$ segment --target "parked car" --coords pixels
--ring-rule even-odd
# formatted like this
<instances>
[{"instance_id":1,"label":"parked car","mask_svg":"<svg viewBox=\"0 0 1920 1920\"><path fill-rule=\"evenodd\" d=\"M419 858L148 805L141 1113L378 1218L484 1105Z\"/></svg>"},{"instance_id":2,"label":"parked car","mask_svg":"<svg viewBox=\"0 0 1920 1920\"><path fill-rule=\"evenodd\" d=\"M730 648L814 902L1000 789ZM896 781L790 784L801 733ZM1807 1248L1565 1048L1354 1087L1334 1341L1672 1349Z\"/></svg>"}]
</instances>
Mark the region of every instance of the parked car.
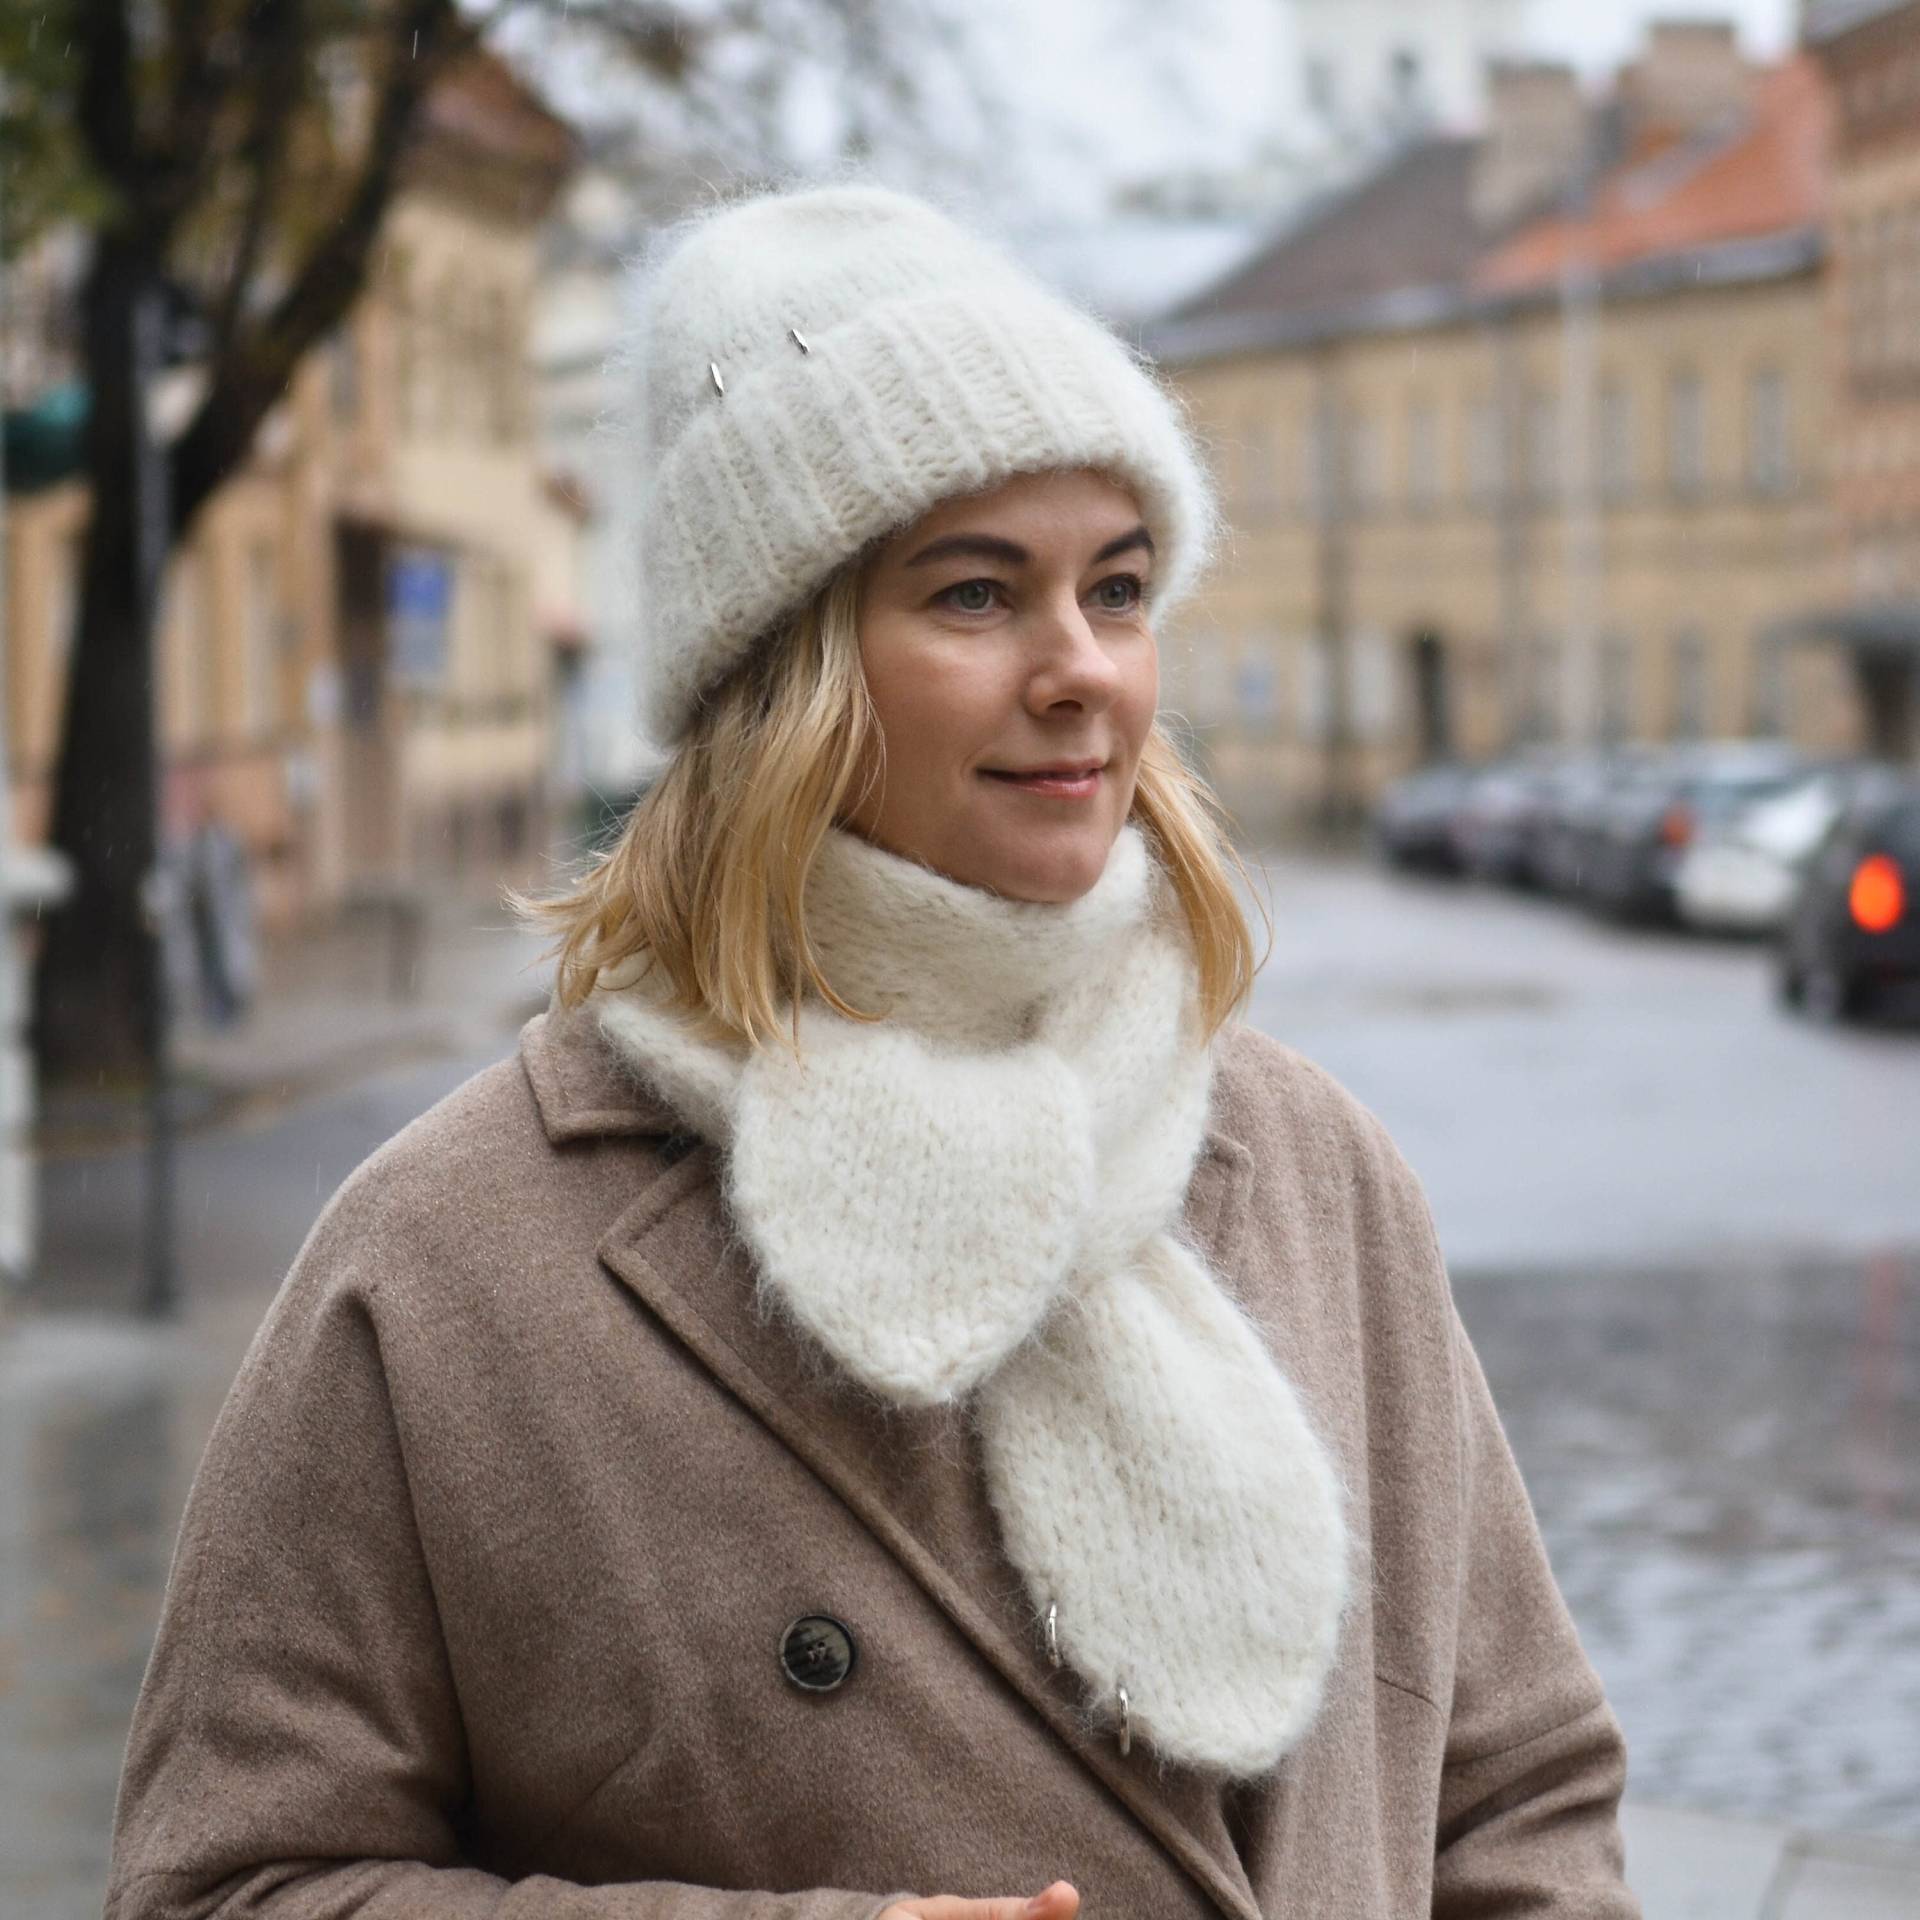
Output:
<instances>
[{"instance_id":1,"label":"parked car","mask_svg":"<svg viewBox=\"0 0 1920 1920\"><path fill-rule=\"evenodd\" d=\"M1697 836L1676 862L1673 885L1677 910L1683 922L1706 932L1753 934L1777 932L1805 881L1812 859L1843 812L1860 801L1895 793L1902 783L1899 774L1880 762L1856 761L1824 767L1788 789L1737 808L1724 821Z\"/></svg>"},{"instance_id":2,"label":"parked car","mask_svg":"<svg viewBox=\"0 0 1920 1920\"><path fill-rule=\"evenodd\" d=\"M1375 847L1385 861L1397 867L1457 871L1459 863L1454 831L1455 816L1478 770L1449 760L1417 769L1389 785L1376 805L1372 822Z\"/></svg>"},{"instance_id":3,"label":"parked car","mask_svg":"<svg viewBox=\"0 0 1920 1920\"><path fill-rule=\"evenodd\" d=\"M1623 920L1670 922L1675 919L1674 877L1680 858L1701 833L1747 803L1782 792L1806 777L1808 762L1796 749L1779 742L1715 741L1672 748L1636 768L1600 800L1581 892L1598 911Z\"/></svg>"},{"instance_id":4,"label":"parked car","mask_svg":"<svg viewBox=\"0 0 1920 1920\"><path fill-rule=\"evenodd\" d=\"M1576 754L1562 759L1552 770L1529 837L1528 860L1537 884L1564 898L1583 895L1586 875L1601 828L1602 811L1612 792L1649 760L1646 749L1616 748L1611 750Z\"/></svg>"},{"instance_id":5,"label":"parked car","mask_svg":"<svg viewBox=\"0 0 1920 1920\"><path fill-rule=\"evenodd\" d=\"M1454 816L1454 836L1459 866L1476 877L1511 885L1535 885L1536 874L1532 858L1539 818L1550 795L1553 763L1538 754L1494 763L1481 771L1470 784Z\"/></svg>"},{"instance_id":6,"label":"parked car","mask_svg":"<svg viewBox=\"0 0 1920 1920\"><path fill-rule=\"evenodd\" d=\"M1863 1016L1893 987L1920 987L1920 783L1908 782L1891 798L1885 792L1849 807L1833 825L1782 928L1777 951L1777 984L1782 1000L1818 1019L1841 1020Z\"/></svg>"}]
</instances>

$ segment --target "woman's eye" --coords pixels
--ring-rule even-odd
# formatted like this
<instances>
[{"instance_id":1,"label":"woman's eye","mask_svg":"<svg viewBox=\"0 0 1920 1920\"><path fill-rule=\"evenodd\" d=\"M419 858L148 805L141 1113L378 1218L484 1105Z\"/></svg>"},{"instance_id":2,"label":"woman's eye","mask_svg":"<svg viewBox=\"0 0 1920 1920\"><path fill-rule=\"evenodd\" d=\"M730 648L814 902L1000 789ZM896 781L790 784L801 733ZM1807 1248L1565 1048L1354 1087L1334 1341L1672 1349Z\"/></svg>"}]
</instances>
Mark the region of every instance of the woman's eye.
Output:
<instances>
[{"instance_id":1,"label":"woman's eye","mask_svg":"<svg viewBox=\"0 0 1920 1920\"><path fill-rule=\"evenodd\" d=\"M1101 582L1095 590L1105 611L1129 611L1142 600L1144 589L1142 579L1138 574L1127 573L1111 576ZM1120 597L1112 598L1112 589L1120 589Z\"/></svg>"},{"instance_id":2,"label":"woman's eye","mask_svg":"<svg viewBox=\"0 0 1920 1920\"><path fill-rule=\"evenodd\" d=\"M945 590L941 597L958 610L964 612L984 612L992 606L994 591L993 582L982 579L961 582Z\"/></svg>"}]
</instances>

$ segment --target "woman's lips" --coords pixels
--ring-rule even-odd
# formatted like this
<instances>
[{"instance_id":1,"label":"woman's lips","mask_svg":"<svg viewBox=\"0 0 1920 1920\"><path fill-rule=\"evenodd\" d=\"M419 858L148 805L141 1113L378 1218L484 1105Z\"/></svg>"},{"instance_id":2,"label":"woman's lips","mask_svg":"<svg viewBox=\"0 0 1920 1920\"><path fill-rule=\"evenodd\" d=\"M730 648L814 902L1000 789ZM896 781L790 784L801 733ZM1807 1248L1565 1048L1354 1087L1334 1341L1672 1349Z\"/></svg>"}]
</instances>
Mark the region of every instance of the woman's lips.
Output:
<instances>
[{"instance_id":1,"label":"woman's lips","mask_svg":"<svg viewBox=\"0 0 1920 1920\"><path fill-rule=\"evenodd\" d=\"M1076 769L1044 769L1026 773L996 769L981 769L984 774L1009 787L1042 796L1072 799L1091 797L1097 791L1103 770L1099 765Z\"/></svg>"}]
</instances>

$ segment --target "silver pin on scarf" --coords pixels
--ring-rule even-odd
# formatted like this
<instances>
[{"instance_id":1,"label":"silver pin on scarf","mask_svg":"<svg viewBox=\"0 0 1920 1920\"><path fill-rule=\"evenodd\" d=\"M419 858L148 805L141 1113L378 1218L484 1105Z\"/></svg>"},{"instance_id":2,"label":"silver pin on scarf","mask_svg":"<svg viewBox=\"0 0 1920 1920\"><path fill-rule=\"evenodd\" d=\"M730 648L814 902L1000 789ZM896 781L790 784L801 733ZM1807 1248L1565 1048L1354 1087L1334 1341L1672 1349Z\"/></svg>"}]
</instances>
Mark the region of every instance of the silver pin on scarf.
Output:
<instances>
[{"instance_id":1,"label":"silver pin on scarf","mask_svg":"<svg viewBox=\"0 0 1920 1920\"><path fill-rule=\"evenodd\" d=\"M725 394L725 387L723 377L717 363L710 361L709 366L710 379L716 394L722 398Z\"/></svg>"}]
</instances>

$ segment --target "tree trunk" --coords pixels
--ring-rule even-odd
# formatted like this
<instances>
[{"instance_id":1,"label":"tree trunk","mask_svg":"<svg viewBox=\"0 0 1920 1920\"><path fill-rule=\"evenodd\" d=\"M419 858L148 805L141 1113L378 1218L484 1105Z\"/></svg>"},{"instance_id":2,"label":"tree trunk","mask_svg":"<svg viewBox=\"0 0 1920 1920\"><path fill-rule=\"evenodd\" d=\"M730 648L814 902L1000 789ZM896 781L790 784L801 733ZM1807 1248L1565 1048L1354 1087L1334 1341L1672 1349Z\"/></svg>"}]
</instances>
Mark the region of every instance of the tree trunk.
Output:
<instances>
[{"instance_id":1,"label":"tree trunk","mask_svg":"<svg viewBox=\"0 0 1920 1920\"><path fill-rule=\"evenodd\" d=\"M82 341L90 405L85 469L91 481L90 515L83 542L77 630L70 654L50 837L73 862L74 892L49 925L34 983L40 1071L52 1084L123 1084L146 1077L157 1040L152 1021L159 954L144 909L144 889L156 855L154 583L142 576L142 479L154 469L142 457L134 328L142 296L158 279L160 260L132 234L109 232L99 236L83 290Z\"/></svg>"}]
</instances>

